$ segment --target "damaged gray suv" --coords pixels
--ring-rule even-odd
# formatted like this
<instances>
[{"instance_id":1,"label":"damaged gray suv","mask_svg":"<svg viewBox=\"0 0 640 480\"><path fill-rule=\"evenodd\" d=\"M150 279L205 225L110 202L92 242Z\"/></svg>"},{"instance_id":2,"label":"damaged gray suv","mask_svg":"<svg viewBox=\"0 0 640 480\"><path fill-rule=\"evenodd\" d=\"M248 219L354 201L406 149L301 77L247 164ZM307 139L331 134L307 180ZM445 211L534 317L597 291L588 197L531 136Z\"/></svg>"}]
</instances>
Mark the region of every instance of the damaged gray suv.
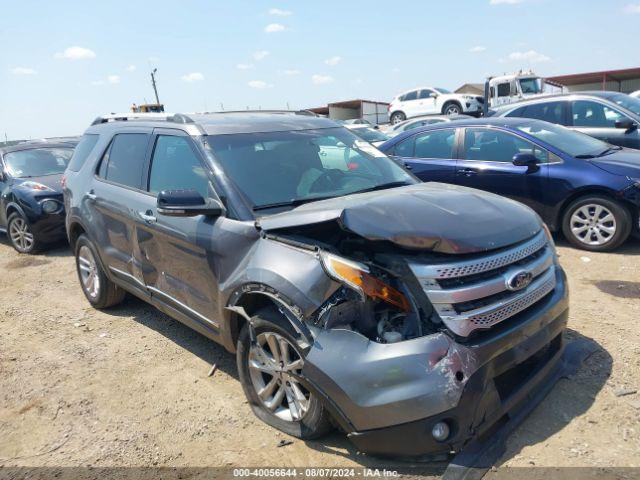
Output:
<instances>
[{"instance_id":1,"label":"damaged gray suv","mask_svg":"<svg viewBox=\"0 0 640 480\"><path fill-rule=\"evenodd\" d=\"M360 451L372 454L430 458L459 451L538 401L558 374L568 309L566 280L547 229L533 211L519 203L472 189L435 183L422 183L379 151L334 122L301 112L232 112L215 114L136 118L124 115L98 118L86 132L76 150L65 176L66 225L84 295L96 309L117 305L129 292L236 353L240 380L253 411L263 421L287 433L305 439L317 438L336 426L344 430Z\"/></svg>"}]
</instances>

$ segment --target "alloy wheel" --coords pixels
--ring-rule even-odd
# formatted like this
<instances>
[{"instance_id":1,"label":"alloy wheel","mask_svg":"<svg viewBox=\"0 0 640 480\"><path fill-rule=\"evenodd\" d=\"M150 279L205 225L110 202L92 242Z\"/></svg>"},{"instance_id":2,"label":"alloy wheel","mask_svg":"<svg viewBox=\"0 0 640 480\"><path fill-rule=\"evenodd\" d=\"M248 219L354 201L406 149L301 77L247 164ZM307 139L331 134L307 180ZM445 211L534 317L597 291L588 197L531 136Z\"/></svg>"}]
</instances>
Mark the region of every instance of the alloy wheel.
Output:
<instances>
[{"instance_id":1,"label":"alloy wheel","mask_svg":"<svg viewBox=\"0 0 640 480\"><path fill-rule=\"evenodd\" d=\"M85 245L82 245L78 253L78 266L83 287L87 293L92 298L97 298L100 290L100 280L97 269L97 264L94 255L90 248Z\"/></svg>"},{"instance_id":2,"label":"alloy wheel","mask_svg":"<svg viewBox=\"0 0 640 480\"><path fill-rule=\"evenodd\" d=\"M448 107L445 112L446 115L455 115L460 113L458 106L452 105Z\"/></svg>"},{"instance_id":3,"label":"alloy wheel","mask_svg":"<svg viewBox=\"0 0 640 480\"><path fill-rule=\"evenodd\" d=\"M309 410L311 394L295 379L300 375L304 362L301 356L289 341L284 337L274 332L264 332L257 336L255 344L251 346L248 358L249 372L253 387L263 406L282 420L291 421L300 421Z\"/></svg>"},{"instance_id":4,"label":"alloy wheel","mask_svg":"<svg viewBox=\"0 0 640 480\"><path fill-rule=\"evenodd\" d=\"M22 218L16 218L11 223L9 227L9 235L14 245L22 252L27 252L31 250L34 244L34 237L26 221Z\"/></svg>"},{"instance_id":5,"label":"alloy wheel","mask_svg":"<svg viewBox=\"0 0 640 480\"><path fill-rule=\"evenodd\" d=\"M596 204L588 204L580 207L573 212L570 223L571 233L581 242L588 245L599 246L606 244L612 239L616 232L617 226L616 220L612 212L602 205Z\"/></svg>"}]
</instances>

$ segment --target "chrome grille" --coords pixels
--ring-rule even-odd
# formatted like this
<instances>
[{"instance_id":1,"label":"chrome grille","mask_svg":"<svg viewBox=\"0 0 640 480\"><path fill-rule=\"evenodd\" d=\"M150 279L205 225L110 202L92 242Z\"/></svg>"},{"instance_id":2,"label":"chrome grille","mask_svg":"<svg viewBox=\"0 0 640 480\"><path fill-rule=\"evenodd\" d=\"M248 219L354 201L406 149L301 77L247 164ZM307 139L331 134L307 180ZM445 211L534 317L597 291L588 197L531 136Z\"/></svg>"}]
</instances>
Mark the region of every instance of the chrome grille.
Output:
<instances>
[{"instance_id":1,"label":"chrome grille","mask_svg":"<svg viewBox=\"0 0 640 480\"><path fill-rule=\"evenodd\" d=\"M554 289L556 282L553 246L549 244L545 235L542 231L531 239L511 249L469 260L428 265L414 263L410 264L411 269L440 317L447 327L459 336L467 336L476 329L486 329L515 315L539 301ZM522 286L513 284L516 277L520 278L524 277L529 283Z\"/></svg>"}]
</instances>

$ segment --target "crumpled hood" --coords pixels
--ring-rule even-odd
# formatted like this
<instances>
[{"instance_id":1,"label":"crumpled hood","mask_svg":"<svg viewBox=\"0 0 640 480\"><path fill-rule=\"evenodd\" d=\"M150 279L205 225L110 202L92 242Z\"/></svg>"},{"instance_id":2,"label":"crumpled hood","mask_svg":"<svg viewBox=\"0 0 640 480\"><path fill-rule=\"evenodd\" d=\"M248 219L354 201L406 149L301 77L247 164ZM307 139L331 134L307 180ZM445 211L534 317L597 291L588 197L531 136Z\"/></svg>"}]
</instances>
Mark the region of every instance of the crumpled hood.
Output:
<instances>
[{"instance_id":1,"label":"crumpled hood","mask_svg":"<svg viewBox=\"0 0 640 480\"><path fill-rule=\"evenodd\" d=\"M640 178L640 151L626 148L614 153L593 159L588 160L593 164L606 171L615 175L628 176L634 178Z\"/></svg>"},{"instance_id":2,"label":"crumpled hood","mask_svg":"<svg viewBox=\"0 0 640 480\"><path fill-rule=\"evenodd\" d=\"M52 189L54 192L49 193L62 193L62 185L61 183L63 174L55 174L51 175L27 178L14 178L14 185L18 186L23 183L28 182L33 182L42 184ZM40 193L45 193L43 192L37 192Z\"/></svg>"},{"instance_id":3,"label":"crumpled hood","mask_svg":"<svg viewBox=\"0 0 640 480\"><path fill-rule=\"evenodd\" d=\"M528 239L540 230L541 224L536 214L529 208L517 202L478 190L457 186L430 182L380 191L352 195L306 204L287 212L260 218L256 223L257 227L266 231L280 231L306 225L335 221L344 229L372 241L384 240L409 249L458 254L480 252L500 248Z\"/></svg>"}]
</instances>

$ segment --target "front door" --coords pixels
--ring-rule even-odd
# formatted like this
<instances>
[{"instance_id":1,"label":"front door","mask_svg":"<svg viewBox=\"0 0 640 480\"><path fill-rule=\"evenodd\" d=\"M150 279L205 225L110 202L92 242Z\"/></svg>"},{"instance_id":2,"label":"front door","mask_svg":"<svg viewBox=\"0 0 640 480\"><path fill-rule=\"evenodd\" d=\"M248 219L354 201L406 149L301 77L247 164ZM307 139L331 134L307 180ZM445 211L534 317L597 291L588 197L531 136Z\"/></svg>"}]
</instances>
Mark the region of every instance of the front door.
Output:
<instances>
[{"instance_id":1,"label":"front door","mask_svg":"<svg viewBox=\"0 0 640 480\"><path fill-rule=\"evenodd\" d=\"M571 119L573 128L577 130L611 144L629 148L640 149L640 133L638 129L630 130L622 128L616 128L616 122L621 121L630 121L629 117L625 115L617 110L597 101L587 100L576 100L571 103L572 114Z\"/></svg>"},{"instance_id":2,"label":"front door","mask_svg":"<svg viewBox=\"0 0 640 480\"><path fill-rule=\"evenodd\" d=\"M204 216L188 217L174 217L158 215L156 202L158 193L165 190L195 190L204 198L215 197L199 152L192 139L182 131L170 129L155 129L152 141L153 149L144 186L148 192L146 203L137 214L136 236L145 284L153 296L208 328L218 329L216 318L218 283L214 273L214 247L216 243L216 223L223 220Z\"/></svg>"},{"instance_id":3,"label":"front door","mask_svg":"<svg viewBox=\"0 0 640 480\"><path fill-rule=\"evenodd\" d=\"M405 164L408 169L423 181L433 181L447 183L455 183L456 163L456 128L446 128L444 129L432 130L411 136L396 146L394 150L394 156Z\"/></svg>"},{"instance_id":4,"label":"front door","mask_svg":"<svg viewBox=\"0 0 640 480\"><path fill-rule=\"evenodd\" d=\"M428 89L424 89L419 91L416 111L415 110L414 115L430 114L439 113L441 112L437 109L436 102L437 93L435 91Z\"/></svg>"},{"instance_id":5,"label":"front door","mask_svg":"<svg viewBox=\"0 0 640 480\"><path fill-rule=\"evenodd\" d=\"M455 183L505 196L530 206L544 218L545 214L545 188L548 171L548 153L527 140L508 132L493 128L466 128L463 137L463 144L460 149L461 155L456 167L456 179ZM520 153L531 153L540 159L540 164L533 170L523 166L516 166L512 163L514 155Z\"/></svg>"}]
</instances>

